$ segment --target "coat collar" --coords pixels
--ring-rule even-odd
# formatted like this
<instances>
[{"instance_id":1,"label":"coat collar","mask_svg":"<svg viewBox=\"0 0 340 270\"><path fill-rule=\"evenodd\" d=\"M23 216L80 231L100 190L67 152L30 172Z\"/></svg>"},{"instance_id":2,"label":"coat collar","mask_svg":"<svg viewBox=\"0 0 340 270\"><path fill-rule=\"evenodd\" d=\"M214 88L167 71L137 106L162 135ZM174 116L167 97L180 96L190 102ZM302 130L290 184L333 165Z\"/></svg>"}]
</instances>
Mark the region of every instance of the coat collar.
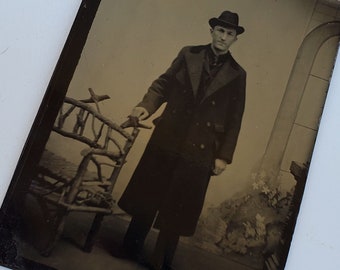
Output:
<instances>
[{"instance_id":1,"label":"coat collar","mask_svg":"<svg viewBox=\"0 0 340 270\"><path fill-rule=\"evenodd\" d=\"M187 64L188 72L192 87L194 95L194 97L196 97L202 73L205 60L205 56L207 48L202 48L194 47L186 54L185 55L186 62Z\"/></svg>"},{"instance_id":2,"label":"coat collar","mask_svg":"<svg viewBox=\"0 0 340 270\"><path fill-rule=\"evenodd\" d=\"M185 56L186 61L189 75L194 95L196 98L196 96L201 78L202 71L205 64L205 58L206 52L210 45L211 44L203 46L197 47L193 47ZM233 60L231 56L231 59L224 64L219 71L216 76L212 81L208 88L207 88L205 96L203 97L202 102L208 97L217 91L222 87L227 84L235 78L240 73L232 64Z\"/></svg>"}]
</instances>

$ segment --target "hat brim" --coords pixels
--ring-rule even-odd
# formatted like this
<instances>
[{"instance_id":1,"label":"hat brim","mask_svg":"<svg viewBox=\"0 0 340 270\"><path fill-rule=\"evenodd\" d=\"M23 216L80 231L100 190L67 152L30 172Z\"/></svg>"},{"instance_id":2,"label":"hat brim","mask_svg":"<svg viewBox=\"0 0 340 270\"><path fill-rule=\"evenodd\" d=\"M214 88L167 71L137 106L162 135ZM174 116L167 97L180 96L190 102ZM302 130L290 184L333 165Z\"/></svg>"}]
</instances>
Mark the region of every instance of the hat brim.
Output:
<instances>
[{"instance_id":1,"label":"hat brim","mask_svg":"<svg viewBox=\"0 0 340 270\"><path fill-rule=\"evenodd\" d=\"M217 18L211 18L209 21L209 25L213 28L217 25L219 25L225 27L229 27L235 29L238 35L243 33L246 30L241 26L240 26L233 24L227 22L219 19Z\"/></svg>"}]
</instances>

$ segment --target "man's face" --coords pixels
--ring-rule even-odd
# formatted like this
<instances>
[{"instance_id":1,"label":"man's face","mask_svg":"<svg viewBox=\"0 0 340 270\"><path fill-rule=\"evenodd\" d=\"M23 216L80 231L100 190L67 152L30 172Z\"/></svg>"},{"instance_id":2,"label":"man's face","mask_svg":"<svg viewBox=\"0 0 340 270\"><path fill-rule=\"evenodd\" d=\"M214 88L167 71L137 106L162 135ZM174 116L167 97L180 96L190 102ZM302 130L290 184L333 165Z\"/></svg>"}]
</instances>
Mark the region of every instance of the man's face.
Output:
<instances>
[{"instance_id":1,"label":"man's face","mask_svg":"<svg viewBox=\"0 0 340 270\"><path fill-rule=\"evenodd\" d=\"M237 33L235 29L221 26L218 25L211 29L212 43L213 48L215 49L217 53L221 53L222 54L228 52L229 48L237 39Z\"/></svg>"}]
</instances>

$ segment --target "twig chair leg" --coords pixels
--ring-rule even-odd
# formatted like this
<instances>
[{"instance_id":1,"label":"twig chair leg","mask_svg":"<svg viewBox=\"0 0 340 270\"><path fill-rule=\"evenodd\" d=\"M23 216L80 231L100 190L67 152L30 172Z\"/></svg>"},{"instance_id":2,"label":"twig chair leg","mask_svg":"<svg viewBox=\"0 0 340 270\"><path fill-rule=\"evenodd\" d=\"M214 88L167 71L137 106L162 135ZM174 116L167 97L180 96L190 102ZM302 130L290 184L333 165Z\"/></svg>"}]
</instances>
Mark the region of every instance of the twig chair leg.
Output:
<instances>
[{"instance_id":1,"label":"twig chair leg","mask_svg":"<svg viewBox=\"0 0 340 270\"><path fill-rule=\"evenodd\" d=\"M83 249L86 252L91 252L95 241L95 238L97 234L99 231L101 224L103 220L104 216L103 214L96 214L91 227L87 236Z\"/></svg>"}]
</instances>

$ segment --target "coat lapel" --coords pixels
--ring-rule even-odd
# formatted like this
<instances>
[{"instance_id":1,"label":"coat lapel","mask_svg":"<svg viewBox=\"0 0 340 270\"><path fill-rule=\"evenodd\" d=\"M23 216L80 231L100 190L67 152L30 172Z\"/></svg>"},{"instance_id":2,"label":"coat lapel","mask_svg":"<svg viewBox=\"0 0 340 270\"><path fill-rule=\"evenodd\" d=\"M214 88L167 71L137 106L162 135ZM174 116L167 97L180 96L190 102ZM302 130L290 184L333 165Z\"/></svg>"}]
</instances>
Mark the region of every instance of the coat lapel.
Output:
<instances>
[{"instance_id":1,"label":"coat lapel","mask_svg":"<svg viewBox=\"0 0 340 270\"><path fill-rule=\"evenodd\" d=\"M185 55L186 60L187 64L188 72L190 79L194 96L195 97L196 97L200 81L204 63L206 50L203 49L196 53L191 52Z\"/></svg>"},{"instance_id":2,"label":"coat lapel","mask_svg":"<svg viewBox=\"0 0 340 270\"><path fill-rule=\"evenodd\" d=\"M186 60L187 64L188 72L193 91L194 97L196 97L201 78L201 76L205 63L206 48L196 52L190 52L185 55ZM202 102L208 97L214 93L222 87L232 81L237 76L239 72L231 65L232 59L228 60L219 71L207 89L204 97L201 102Z\"/></svg>"},{"instance_id":3,"label":"coat lapel","mask_svg":"<svg viewBox=\"0 0 340 270\"><path fill-rule=\"evenodd\" d=\"M238 75L238 71L233 68L231 64L231 60L228 60L222 67L219 71L216 76L212 81L208 88L207 89L204 97L202 100L202 102L208 97L214 93L222 87L232 81Z\"/></svg>"}]
</instances>

